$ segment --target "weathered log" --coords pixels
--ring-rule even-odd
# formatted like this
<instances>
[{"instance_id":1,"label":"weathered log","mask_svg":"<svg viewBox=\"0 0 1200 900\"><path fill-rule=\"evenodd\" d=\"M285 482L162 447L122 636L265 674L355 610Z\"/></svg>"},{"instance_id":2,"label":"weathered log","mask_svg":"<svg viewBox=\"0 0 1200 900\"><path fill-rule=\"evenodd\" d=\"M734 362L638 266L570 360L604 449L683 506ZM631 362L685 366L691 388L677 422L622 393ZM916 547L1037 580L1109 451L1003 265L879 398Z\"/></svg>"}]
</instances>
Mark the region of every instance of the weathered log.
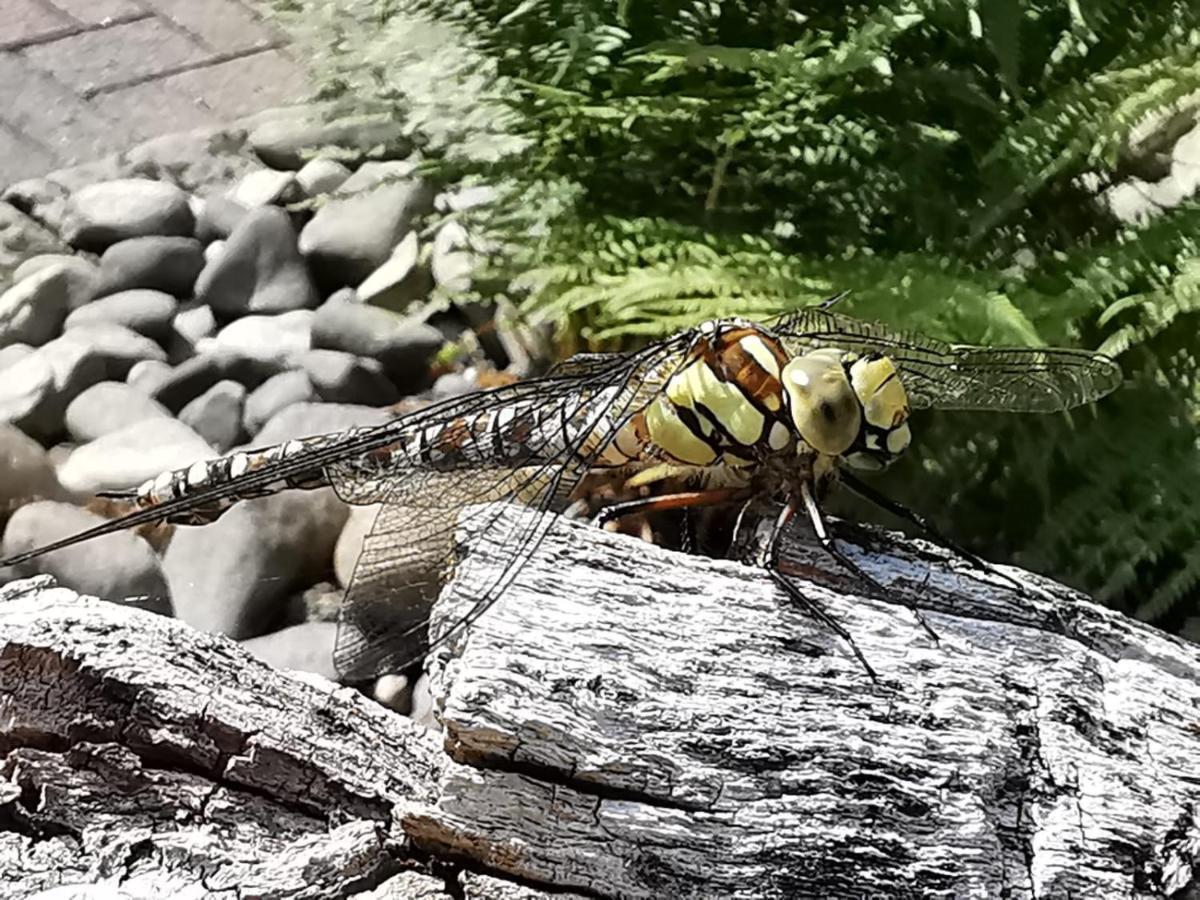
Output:
<instances>
[{"instance_id":1,"label":"weathered log","mask_svg":"<svg viewBox=\"0 0 1200 900\"><path fill-rule=\"evenodd\" d=\"M541 888L605 897L1185 897L1200 885L1200 649L1103 609L1050 582L1009 569L1020 590L923 544L865 532L844 546L889 589L889 600L867 599L812 548L790 534L784 564L807 595L846 628L879 676L873 682L838 637L751 567L683 555L559 520L494 607L469 630L452 633L430 661L441 732L428 732L346 688L269 669L224 639L198 634L175 621L76 596L39 578L5 588L0 615L0 896L24 896L60 885L95 885L130 896L535 897ZM493 536L503 530L460 536L465 555L435 611L435 634L457 620L512 556ZM918 604L941 639L933 643L903 604Z\"/></svg>"}]
</instances>

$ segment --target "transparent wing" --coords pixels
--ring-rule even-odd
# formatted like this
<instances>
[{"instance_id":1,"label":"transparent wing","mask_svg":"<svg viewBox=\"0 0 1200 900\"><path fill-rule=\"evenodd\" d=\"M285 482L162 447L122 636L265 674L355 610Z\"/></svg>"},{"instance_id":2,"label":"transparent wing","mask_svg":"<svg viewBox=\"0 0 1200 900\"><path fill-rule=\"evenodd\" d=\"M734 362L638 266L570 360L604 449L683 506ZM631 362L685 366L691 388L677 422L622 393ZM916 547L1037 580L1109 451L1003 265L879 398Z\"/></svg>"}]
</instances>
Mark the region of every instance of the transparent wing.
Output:
<instances>
[{"instance_id":1,"label":"transparent wing","mask_svg":"<svg viewBox=\"0 0 1200 900\"><path fill-rule=\"evenodd\" d=\"M467 517L481 529L495 528L501 507L475 504L515 502L540 510L559 510L620 426L652 399L691 338L681 336L632 355L608 358L607 365L588 366L585 378L549 378L541 380L535 398L546 415L534 437L500 455L485 445L496 438L483 432L473 438L483 444L461 448L465 464L442 470L408 466L400 459L381 468L365 455L345 458L325 466L330 482L343 499L356 504L382 504L362 551L342 605L334 660L343 678L354 682L419 661L429 648L427 628L430 612L454 557L454 533ZM536 517L506 524L507 534L497 536L509 550L508 563L484 583L471 584L476 601L465 617L437 638L443 640L475 621L491 606L553 525L554 517ZM487 410L494 416L503 408L513 409L514 400ZM510 417L511 427L521 429L519 417ZM527 402L521 415L532 415Z\"/></svg>"},{"instance_id":2,"label":"transparent wing","mask_svg":"<svg viewBox=\"0 0 1200 900\"><path fill-rule=\"evenodd\" d=\"M817 308L807 308L784 317L771 326L789 352L798 355L821 346L865 352L875 351L887 355L899 366L912 406L962 410L994 410L1020 412L1057 412L1096 400L1118 388L1122 378L1119 366L1108 357L1090 351L1063 349L988 347L950 344L920 335L893 331L877 323L860 321Z\"/></svg>"}]
</instances>

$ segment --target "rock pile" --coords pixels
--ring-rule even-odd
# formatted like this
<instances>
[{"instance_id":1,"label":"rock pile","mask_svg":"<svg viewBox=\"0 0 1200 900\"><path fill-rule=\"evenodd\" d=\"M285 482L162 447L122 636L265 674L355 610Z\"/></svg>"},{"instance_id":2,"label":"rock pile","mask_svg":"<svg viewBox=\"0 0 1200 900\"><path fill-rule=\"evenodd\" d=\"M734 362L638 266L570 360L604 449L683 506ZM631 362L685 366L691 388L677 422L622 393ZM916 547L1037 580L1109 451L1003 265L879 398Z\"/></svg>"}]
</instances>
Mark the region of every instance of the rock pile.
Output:
<instances>
[{"instance_id":1,"label":"rock pile","mask_svg":"<svg viewBox=\"0 0 1200 900\"><path fill-rule=\"evenodd\" d=\"M159 139L118 157L11 186L0 203L0 497L7 522L1 552L6 556L103 522L92 499L98 491L128 488L162 472L241 448L385 421L402 398L471 387L457 372L431 393L433 358L468 323L395 312L427 297L435 281L461 286L469 268L460 227L433 240L434 260L420 261L418 231L435 207L435 189L421 178L394 125L382 118L347 128L304 109L239 128ZM7 577L45 570L75 590L110 598L131 598L203 628L252 642L256 652L274 661L305 665L331 676L329 620L337 604L311 598L335 596L346 586L333 567L335 547L344 558L349 508L329 491L282 495L243 503L209 527L175 529L161 554L163 534L112 536L56 552ZM387 147L406 158L355 160L355 144ZM476 200L471 196L439 199L441 209ZM333 141L343 145L335 155L310 152Z\"/></svg>"}]
</instances>

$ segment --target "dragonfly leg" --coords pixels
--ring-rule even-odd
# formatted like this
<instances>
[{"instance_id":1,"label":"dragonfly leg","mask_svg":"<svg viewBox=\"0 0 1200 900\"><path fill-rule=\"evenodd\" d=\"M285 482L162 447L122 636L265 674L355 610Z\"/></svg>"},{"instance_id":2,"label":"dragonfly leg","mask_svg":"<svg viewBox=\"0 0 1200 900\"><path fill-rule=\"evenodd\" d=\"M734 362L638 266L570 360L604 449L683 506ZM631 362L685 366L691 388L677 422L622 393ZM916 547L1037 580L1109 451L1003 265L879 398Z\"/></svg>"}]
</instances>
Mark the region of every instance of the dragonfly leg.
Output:
<instances>
[{"instance_id":1,"label":"dragonfly leg","mask_svg":"<svg viewBox=\"0 0 1200 900\"><path fill-rule=\"evenodd\" d=\"M735 488L680 492L613 503L601 509L592 519L593 524L601 527L609 522L635 514L730 503L742 499L747 495L745 489Z\"/></svg>"},{"instance_id":2,"label":"dragonfly leg","mask_svg":"<svg viewBox=\"0 0 1200 900\"><path fill-rule=\"evenodd\" d=\"M794 499L789 502L776 520L757 561L792 600L805 609L846 643L873 682L879 681L876 671L869 664L849 632L813 600L805 595L778 567L778 538L786 524L794 517L797 508ZM739 515L744 514L752 499L744 505Z\"/></svg>"},{"instance_id":3,"label":"dragonfly leg","mask_svg":"<svg viewBox=\"0 0 1200 900\"><path fill-rule=\"evenodd\" d=\"M889 591L885 587L839 549L827 530L823 516L815 500L810 486L806 482L801 484L801 495L812 526L821 545L837 562L884 597L888 597ZM919 609L911 603L905 603L932 640L939 641L939 637L928 623Z\"/></svg>"},{"instance_id":4,"label":"dragonfly leg","mask_svg":"<svg viewBox=\"0 0 1200 900\"><path fill-rule=\"evenodd\" d=\"M904 505L886 496L847 471L841 470L840 481L865 500L915 526L923 532L926 537L957 555L982 572L999 577L1023 595L1027 592L1024 585L1004 573L998 570L990 563L945 536L928 519Z\"/></svg>"},{"instance_id":5,"label":"dragonfly leg","mask_svg":"<svg viewBox=\"0 0 1200 900\"><path fill-rule=\"evenodd\" d=\"M805 595L787 576L775 567L773 559L767 559L771 564L765 567L771 577L791 599L806 610L847 644L854 656L873 682L879 683L878 675L868 662L848 631L813 600ZM767 550L773 556L773 550Z\"/></svg>"}]
</instances>

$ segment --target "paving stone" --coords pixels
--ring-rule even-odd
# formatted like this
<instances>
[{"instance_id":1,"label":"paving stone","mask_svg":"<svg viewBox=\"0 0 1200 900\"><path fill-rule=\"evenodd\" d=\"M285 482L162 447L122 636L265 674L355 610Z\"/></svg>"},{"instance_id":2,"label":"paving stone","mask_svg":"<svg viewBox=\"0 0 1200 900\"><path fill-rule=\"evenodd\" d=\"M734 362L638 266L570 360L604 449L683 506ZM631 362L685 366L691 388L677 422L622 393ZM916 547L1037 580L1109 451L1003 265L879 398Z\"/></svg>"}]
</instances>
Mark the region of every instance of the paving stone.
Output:
<instances>
[{"instance_id":1,"label":"paving stone","mask_svg":"<svg viewBox=\"0 0 1200 900\"><path fill-rule=\"evenodd\" d=\"M196 36L211 49L229 53L265 46L278 40L279 36L259 18L237 3L229 0L142 0L144 5L163 14L176 24Z\"/></svg>"},{"instance_id":2,"label":"paving stone","mask_svg":"<svg viewBox=\"0 0 1200 900\"><path fill-rule=\"evenodd\" d=\"M155 80L99 94L90 99L92 106L102 114L121 123L127 131L130 142L152 138L167 130L190 130L219 124L219 119L212 111L197 103L188 95L172 88L161 81Z\"/></svg>"},{"instance_id":3,"label":"paving stone","mask_svg":"<svg viewBox=\"0 0 1200 900\"><path fill-rule=\"evenodd\" d=\"M24 53L32 63L68 86L79 91L88 91L152 75L183 65L202 62L209 53L206 49L157 18L150 18L95 31L86 32L49 43L28 48Z\"/></svg>"},{"instance_id":4,"label":"paving stone","mask_svg":"<svg viewBox=\"0 0 1200 900\"><path fill-rule=\"evenodd\" d=\"M304 69L279 50L268 50L259 53L183 72L164 78L162 83L204 105L221 117L234 118L245 116L269 107L295 102L305 95L307 88Z\"/></svg>"},{"instance_id":5,"label":"paving stone","mask_svg":"<svg viewBox=\"0 0 1200 900\"><path fill-rule=\"evenodd\" d=\"M0 51L0 109L7 124L31 139L49 148L61 164L69 164L83 160L93 160L123 147L127 140L119 124L105 117L82 100L68 87L27 60L24 54ZM59 42L25 52L59 46Z\"/></svg>"},{"instance_id":6,"label":"paving stone","mask_svg":"<svg viewBox=\"0 0 1200 900\"><path fill-rule=\"evenodd\" d=\"M31 177L43 171L49 166L61 164L60 160L48 149L30 140L20 133L8 129L0 122L0 186L5 186L22 179Z\"/></svg>"},{"instance_id":7,"label":"paving stone","mask_svg":"<svg viewBox=\"0 0 1200 900\"><path fill-rule=\"evenodd\" d=\"M136 0L52 0L54 6L81 22L89 24L99 24L109 20L130 17L145 17L146 13Z\"/></svg>"},{"instance_id":8,"label":"paving stone","mask_svg":"<svg viewBox=\"0 0 1200 900\"><path fill-rule=\"evenodd\" d=\"M69 17L35 0L0 0L0 45L18 44L41 36L55 33L73 24Z\"/></svg>"}]
</instances>

